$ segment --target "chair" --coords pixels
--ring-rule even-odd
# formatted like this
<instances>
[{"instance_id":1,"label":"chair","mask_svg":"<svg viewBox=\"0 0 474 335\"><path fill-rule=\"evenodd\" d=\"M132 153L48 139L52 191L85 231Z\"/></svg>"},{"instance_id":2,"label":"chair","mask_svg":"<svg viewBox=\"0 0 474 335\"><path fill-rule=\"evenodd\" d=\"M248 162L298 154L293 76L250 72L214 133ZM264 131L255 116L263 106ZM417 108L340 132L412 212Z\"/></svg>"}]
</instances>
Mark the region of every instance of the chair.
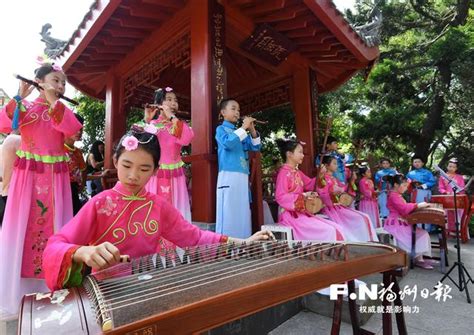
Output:
<instances>
[{"instance_id":1,"label":"chair","mask_svg":"<svg viewBox=\"0 0 474 335\"><path fill-rule=\"evenodd\" d=\"M261 226L261 230L266 230L270 231L274 234L275 238L279 240L283 240L292 241L293 239L293 235L292 228L275 223L276 224L271 224L263 225Z\"/></svg>"}]
</instances>

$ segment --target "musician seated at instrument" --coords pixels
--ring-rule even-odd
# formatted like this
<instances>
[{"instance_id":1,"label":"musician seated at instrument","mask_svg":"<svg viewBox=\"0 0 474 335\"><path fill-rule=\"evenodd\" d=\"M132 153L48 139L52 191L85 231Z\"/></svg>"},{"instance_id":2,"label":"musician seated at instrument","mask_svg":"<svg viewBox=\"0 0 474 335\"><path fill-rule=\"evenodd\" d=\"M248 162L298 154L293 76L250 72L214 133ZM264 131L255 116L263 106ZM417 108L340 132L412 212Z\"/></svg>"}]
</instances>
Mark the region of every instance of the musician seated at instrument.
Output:
<instances>
[{"instance_id":1,"label":"musician seated at instrument","mask_svg":"<svg viewBox=\"0 0 474 335\"><path fill-rule=\"evenodd\" d=\"M406 217L418 208L425 208L429 206L427 202L413 203L407 203L401 195L408 189L408 183L406 178L400 173L395 175L387 175L383 177L385 181L389 182L391 186L391 191L389 191L387 201L387 207L389 211L389 215L386 220L384 225L384 229L394 236L397 240L397 245L404 250L409 253L411 252L412 238L412 226L407 222ZM423 255L431 256L431 241L428 232L420 228L416 228L415 265L425 269L433 269L433 262L428 259L423 259Z\"/></svg>"},{"instance_id":2,"label":"musician seated at instrument","mask_svg":"<svg viewBox=\"0 0 474 335\"><path fill-rule=\"evenodd\" d=\"M317 190L325 206L321 212L326 215L333 221L337 223L342 229L347 241L361 242L374 241L378 241L377 235L369 217L365 214L359 211L350 208L350 202L342 201L343 195L350 197L346 192L346 186L332 175L337 169L337 163L335 158L331 156L323 156L317 183Z\"/></svg>"},{"instance_id":3,"label":"musician seated at instrument","mask_svg":"<svg viewBox=\"0 0 474 335\"><path fill-rule=\"evenodd\" d=\"M460 188L464 188L465 184L463 176L457 173L458 167L458 162L457 158L451 158L448 163L447 170L447 174ZM438 190L440 194L447 195L453 195L453 189L449 181L444 178L439 178L438 185ZM451 231L455 231L455 217L454 210L446 210L447 214L448 229ZM463 209L458 209L457 214L459 223L463 213ZM465 194L464 190L457 193L458 194Z\"/></svg>"},{"instance_id":4,"label":"musician seated at instrument","mask_svg":"<svg viewBox=\"0 0 474 335\"><path fill-rule=\"evenodd\" d=\"M51 290L80 285L85 264L95 271L110 267L122 261L156 252L160 236L181 247L232 241L240 243L245 240L201 230L184 219L178 210L163 198L145 190L145 186L158 167L160 153L156 135L156 127L146 126L142 128L135 125L130 132L123 136L116 147L113 160L117 171L118 181L114 188L104 191L92 198L60 232L50 237L43 255L43 265L47 285ZM274 237L270 232L260 231L244 241L266 240Z\"/></svg>"},{"instance_id":5,"label":"musician seated at instrument","mask_svg":"<svg viewBox=\"0 0 474 335\"><path fill-rule=\"evenodd\" d=\"M280 207L279 220L280 224L291 227L295 238L301 240L339 241L344 240L343 230L334 222L315 216L321 207L321 201L315 191L316 178L310 178L298 169L298 165L302 164L304 158L303 147L303 143L295 140L278 140L277 143L280 149L281 156L285 162L280 169L277 176L275 198Z\"/></svg>"}]
</instances>

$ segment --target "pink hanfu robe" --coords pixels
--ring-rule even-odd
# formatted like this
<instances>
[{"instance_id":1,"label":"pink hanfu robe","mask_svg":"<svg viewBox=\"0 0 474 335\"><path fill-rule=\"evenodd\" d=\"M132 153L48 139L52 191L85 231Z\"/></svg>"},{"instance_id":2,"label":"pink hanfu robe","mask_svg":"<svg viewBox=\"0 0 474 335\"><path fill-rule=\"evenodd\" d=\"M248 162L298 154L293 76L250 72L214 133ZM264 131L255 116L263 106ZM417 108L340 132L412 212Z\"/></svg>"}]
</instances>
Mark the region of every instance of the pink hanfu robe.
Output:
<instances>
[{"instance_id":1,"label":"pink hanfu robe","mask_svg":"<svg viewBox=\"0 0 474 335\"><path fill-rule=\"evenodd\" d=\"M325 206L322 210L323 214L327 215L332 221L336 222L339 226L343 227L344 234L347 241L356 242L378 241L378 238L369 217L365 214L359 211L349 208L343 206L338 203L338 194L345 191L345 186L329 173L326 173L323 179L318 180L317 185L317 190Z\"/></svg>"},{"instance_id":2,"label":"pink hanfu robe","mask_svg":"<svg viewBox=\"0 0 474 335\"><path fill-rule=\"evenodd\" d=\"M377 197L375 190L373 181L369 178L363 177L359 182L360 197L359 206L359 211L363 212L369 216L374 229L381 227L379 210L378 206Z\"/></svg>"},{"instance_id":3,"label":"pink hanfu robe","mask_svg":"<svg viewBox=\"0 0 474 335\"><path fill-rule=\"evenodd\" d=\"M82 126L77 120L72 111L58 100L51 109L44 99L38 98L33 103L22 100L20 111L19 125L21 132L21 144L17 154L9 190L9 195L2 228L0 244L0 306L2 319L17 314L21 297L28 293L46 290L42 264L43 251L49 238L72 218L72 204L67 157L64 151L64 139L78 132ZM13 98L0 113L0 132L10 132L13 115L17 103Z\"/></svg>"},{"instance_id":4,"label":"pink hanfu robe","mask_svg":"<svg viewBox=\"0 0 474 335\"><path fill-rule=\"evenodd\" d=\"M159 195L166 199L178 209L186 220L191 221L191 214L188 190L183 166L184 166L181 155L181 148L190 144L194 136L192 129L188 126L186 122L179 120L175 127L171 121L166 121L161 115L157 120L153 120L149 123L153 125L158 129L157 135L159 142L161 152L159 169L155 175L151 177L146 186L146 190Z\"/></svg>"},{"instance_id":5,"label":"pink hanfu robe","mask_svg":"<svg viewBox=\"0 0 474 335\"><path fill-rule=\"evenodd\" d=\"M408 224L405 217L417 208L417 203L407 203L400 193L393 191L389 191L387 199L387 207L389 211L389 215L384 224L384 229L391 234L397 239L397 245L404 250L409 253L411 252L412 230L412 225ZM424 255L431 256L431 241L428 232L425 230L420 228L416 228L416 248L415 246L416 256Z\"/></svg>"},{"instance_id":6,"label":"pink hanfu robe","mask_svg":"<svg viewBox=\"0 0 474 335\"><path fill-rule=\"evenodd\" d=\"M321 218L309 213L305 209L305 200L304 191L313 191L315 188L316 179L307 177L304 173L286 164L280 168L277 178L275 195L276 200L280 207L279 220L280 224L291 227L293 231L294 238L300 240L340 241L344 239L343 229L334 222Z\"/></svg>"},{"instance_id":7,"label":"pink hanfu robe","mask_svg":"<svg viewBox=\"0 0 474 335\"><path fill-rule=\"evenodd\" d=\"M452 187L447 180L443 178L439 178L438 186L438 190L440 194L449 195L453 195L453 191ZM448 230L454 232L456 231L455 222L455 209L444 210L447 214ZM464 180L462 175L456 174L453 175L449 174L449 177L454 180L454 182L462 188L464 188L465 184ZM461 223L461 219L463 214L463 210L457 209L458 222ZM457 192L457 194L464 194L464 190L460 192Z\"/></svg>"},{"instance_id":8,"label":"pink hanfu robe","mask_svg":"<svg viewBox=\"0 0 474 335\"><path fill-rule=\"evenodd\" d=\"M201 230L184 219L178 210L162 197L143 190L134 195L127 191L119 181L114 188L102 192L91 199L79 212L61 231L50 238L44 252L43 263L47 284L50 289L54 290L80 283L75 277L82 278L82 267L72 261L72 255L80 246L89 245L95 246L107 242L114 244L120 251L121 255L128 255L132 258L156 253L161 236L180 247L225 242L227 237L213 232Z\"/></svg>"}]
</instances>

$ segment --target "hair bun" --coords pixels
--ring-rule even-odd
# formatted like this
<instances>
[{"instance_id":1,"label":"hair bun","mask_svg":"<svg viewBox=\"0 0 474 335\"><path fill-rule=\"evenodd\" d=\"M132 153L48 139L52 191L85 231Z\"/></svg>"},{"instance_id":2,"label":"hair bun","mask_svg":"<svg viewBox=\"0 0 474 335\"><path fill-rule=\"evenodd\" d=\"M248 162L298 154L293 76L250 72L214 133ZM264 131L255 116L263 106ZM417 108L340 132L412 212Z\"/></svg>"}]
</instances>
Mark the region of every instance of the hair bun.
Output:
<instances>
[{"instance_id":1,"label":"hair bun","mask_svg":"<svg viewBox=\"0 0 474 335\"><path fill-rule=\"evenodd\" d=\"M155 89L154 98L154 104L162 105L164 98L166 94L165 90L161 88L160 88L156 90Z\"/></svg>"}]
</instances>

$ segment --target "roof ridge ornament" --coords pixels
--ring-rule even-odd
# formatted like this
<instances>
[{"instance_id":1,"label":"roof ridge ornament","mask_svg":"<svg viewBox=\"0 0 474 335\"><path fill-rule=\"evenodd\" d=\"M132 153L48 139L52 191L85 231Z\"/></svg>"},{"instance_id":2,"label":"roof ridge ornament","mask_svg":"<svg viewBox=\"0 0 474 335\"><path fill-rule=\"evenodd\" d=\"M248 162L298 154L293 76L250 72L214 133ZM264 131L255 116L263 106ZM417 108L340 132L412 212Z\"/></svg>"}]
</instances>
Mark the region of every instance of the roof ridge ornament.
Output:
<instances>
[{"instance_id":1,"label":"roof ridge ornament","mask_svg":"<svg viewBox=\"0 0 474 335\"><path fill-rule=\"evenodd\" d=\"M353 28L357 33L361 37L368 47L372 47L377 46L381 44L381 37L380 39L383 18L382 13L379 8L375 5L371 13L372 20L365 24L357 26L353 26Z\"/></svg>"},{"instance_id":2,"label":"roof ridge ornament","mask_svg":"<svg viewBox=\"0 0 474 335\"><path fill-rule=\"evenodd\" d=\"M42 26L42 28L40 34L42 38L40 40L46 44L46 49L45 47L44 52L49 58L53 59L60 55L63 50L63 48L67 45L67 41L65 41L51 37L51 33L49 31L52 27L51 23L47 23Z\"/></svg>"}]
</instances>

